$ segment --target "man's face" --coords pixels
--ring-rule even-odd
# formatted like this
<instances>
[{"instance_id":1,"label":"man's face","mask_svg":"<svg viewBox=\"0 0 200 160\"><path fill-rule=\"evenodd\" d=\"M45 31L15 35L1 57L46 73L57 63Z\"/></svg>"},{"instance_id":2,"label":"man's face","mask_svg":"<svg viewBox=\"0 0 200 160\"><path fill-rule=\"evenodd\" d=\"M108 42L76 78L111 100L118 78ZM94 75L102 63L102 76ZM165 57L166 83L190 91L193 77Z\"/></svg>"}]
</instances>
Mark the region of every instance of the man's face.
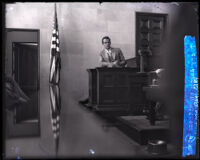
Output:
<instances>
[{"instance_id":1,"label":"man's face","mask_svg":"<svg viewBox=\"0 0 200 160\"><path fill-rule=\"evenodd\" d=\"M104 39L103 41L103 45L105 49L109 49L111 44L110 40L108 39Z\"/></svg>"}]
</instances>

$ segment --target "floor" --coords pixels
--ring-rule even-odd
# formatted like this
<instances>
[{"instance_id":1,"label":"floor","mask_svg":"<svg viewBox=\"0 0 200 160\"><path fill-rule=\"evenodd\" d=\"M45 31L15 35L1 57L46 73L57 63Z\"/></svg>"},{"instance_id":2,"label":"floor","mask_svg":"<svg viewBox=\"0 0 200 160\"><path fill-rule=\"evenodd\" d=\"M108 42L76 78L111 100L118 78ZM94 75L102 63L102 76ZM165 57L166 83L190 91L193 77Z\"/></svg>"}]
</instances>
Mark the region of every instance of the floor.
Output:
<instances>
[{"instance_id":1,"label":"floor","mask_svg":"<svg viewBox=\"0 0 200 160\"><path fill-rule=\"evenodd\" d=\"M141 157L150 156L145 145L140 145L134 141L117 128L116 124L112 122L105 119L97 114L86 108L80 105L77 100L70 95L65 87L66 86L60 86L61 104L61 109L59 117L59 123L57 126L57 136L55 136L55 132L53 132L52 119L51 115L52 115L49 91L49 84L41 86L39 95L40 99L40 126L41 132L39 137L32 137L12 138L6 140L6 158L14 158L18 157L23 158L50 158L54 157L61 158L100 157L121 157L126 158Z\"/></svg>"}]
</instances>

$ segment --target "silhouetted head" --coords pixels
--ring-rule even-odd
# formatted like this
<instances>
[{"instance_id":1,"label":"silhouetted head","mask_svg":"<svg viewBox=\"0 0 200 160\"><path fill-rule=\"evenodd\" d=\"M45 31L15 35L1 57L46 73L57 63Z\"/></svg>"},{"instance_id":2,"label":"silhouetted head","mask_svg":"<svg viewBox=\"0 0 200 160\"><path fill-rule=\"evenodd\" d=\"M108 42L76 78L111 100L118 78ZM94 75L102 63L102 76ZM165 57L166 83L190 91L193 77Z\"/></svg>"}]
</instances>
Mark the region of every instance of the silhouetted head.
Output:
<instances>
[{"instance_id":1,"label":"silhouetted head","mask_svg":"<svg viewBox=\"0 0 200 160\"><path fill-rule=\"evenodd\" d=\"M102 43L105 49L109 49L111 45L111 39L107 36L106 36L102 38Z\"/></svg>"}]
</instances>

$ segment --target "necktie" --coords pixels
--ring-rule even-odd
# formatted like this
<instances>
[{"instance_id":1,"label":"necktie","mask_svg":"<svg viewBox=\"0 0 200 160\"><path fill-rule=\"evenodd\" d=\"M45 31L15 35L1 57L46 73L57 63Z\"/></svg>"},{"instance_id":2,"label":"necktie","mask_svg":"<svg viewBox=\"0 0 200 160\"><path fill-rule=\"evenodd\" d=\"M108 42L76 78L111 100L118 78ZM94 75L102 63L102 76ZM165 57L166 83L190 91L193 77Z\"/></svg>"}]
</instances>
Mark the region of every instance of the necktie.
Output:
<instances>
[{"instance_id":1,"label":"necktie","mask_svg":"<svg viewBox=\"0 0 200 160\"><path fill-rule=\"evenodd\" d=\"M112 55L110 50L109 52L107 52L109 59L110 62L114 61L113 60Z\"/></svg>"}]
</instances>

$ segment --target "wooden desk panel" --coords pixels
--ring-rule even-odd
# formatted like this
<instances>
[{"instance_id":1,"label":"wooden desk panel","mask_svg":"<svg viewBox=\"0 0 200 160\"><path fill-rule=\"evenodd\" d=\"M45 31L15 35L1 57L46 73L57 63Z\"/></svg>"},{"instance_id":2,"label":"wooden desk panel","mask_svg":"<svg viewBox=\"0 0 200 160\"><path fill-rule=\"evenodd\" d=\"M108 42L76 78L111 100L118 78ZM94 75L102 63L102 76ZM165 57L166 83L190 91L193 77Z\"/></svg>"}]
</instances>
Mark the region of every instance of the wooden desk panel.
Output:
<instances>
[{"instance_id":1,"label":"wooden desk panel","mask_svg":"<svg viewBox=\"0 0 200 160\"><path fill-rule=\"evenodd\" d=\"M88 70L89 80L89 103L93 105L95 105L97 102L97 74L96 69L88 69L87 72Z\"/></svg>"},{"instance_id":2,"label":"wooden desk panel","mask_svg":"<svg viewBox=\"0 0 200 160\"><path fill-rule=\"evenodd\" d=\"M144 91L142 89L143 86L147 85L148 81L148 75L145 73L141 73L135 72L138 70L134 68L97 68L95 69L90 69L88 70L89 74L89 95L90 103L94 105L96 109L101 110L108 110L113 111L117 109L120 109L125 110L131 114L131 113L142 114L143 107L146 105L146 100Z\"/></svg>"}]
</instances>

